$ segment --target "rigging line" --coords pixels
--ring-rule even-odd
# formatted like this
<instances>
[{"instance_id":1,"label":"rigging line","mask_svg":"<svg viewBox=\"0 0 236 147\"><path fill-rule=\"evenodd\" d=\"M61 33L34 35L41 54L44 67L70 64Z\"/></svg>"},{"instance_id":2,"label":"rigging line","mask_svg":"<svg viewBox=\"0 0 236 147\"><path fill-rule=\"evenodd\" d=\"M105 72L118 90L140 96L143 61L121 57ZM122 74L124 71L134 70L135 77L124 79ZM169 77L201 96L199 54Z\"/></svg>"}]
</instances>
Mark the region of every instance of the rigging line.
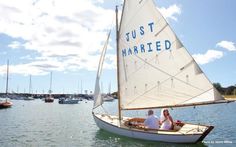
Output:
<instances>
[{"instance_id":1,"label":"rigging line","mask_svg":"<svg viewBox=\"0 0 236 147\"><path fill-rule=\"evenodd\" d=\"M103 106L102 104L101 106L102 108L107 115L108 113L108 112Z\"/></svg>"},{"instance_id":2,"label":"rigging line","mask_svg":"<svg viewBox=\"0 0 236 147\"><path fill-rule=\"evenodd\" d=\"M143 97L150 98L147 100L150 100L157 101L157 99L154 99L154 97L152 97L144 95ZM169 94L161 93L159 94L162 95L166 97L167 97L171 96ZM166 100L162 99L158 99L158 101L159 103L161 101L166 102ZM175 97L175 99L183 100L183 98L179 98Z\"/></svg>"},{"instance_id":3,"label":"rigging line","mask_svg":"<svg viewBox=\"0 0 236 147\"><path fill-rule=\"evenodd\" d=\"M193 97L193 95L188 94L174 90L171 88L166 87L162 86L166 89L168 90L166 90L167 92L166 93L170 92L168 93L172 94L171 91L173 91L173 93L179 93L177 94L181 95L182 98L182 95L189 97ZM178 95L176 94L175 94L176 96ZM171 90L170 91L170 89L171 89Z\"/></svg>"},{"instance_id":4,"label":"rigging line","mask_svg":"<svg viewBox=\"0 0 236 147\"><path fill-rule=\"evenodd\" d=\"M155 36L156 37L169 25L166 23L163 28L156 33ZM167 35L169 36L168 33Z\"/></svg>"},{"instance_id":5,"label":"rigging line","mask_svg":"<svg viewBox=\"0 0 236 147\"><path fill-rule=\"evenodd\" d=\"M211 88L207 90L202 93L199 94L194 97L193 97L182 102L183 103L184 103L193 99L205 93L206 93L212 89L214 88ZM181 104L180 102L179 104Z\"/></svg>"}]
</instances>

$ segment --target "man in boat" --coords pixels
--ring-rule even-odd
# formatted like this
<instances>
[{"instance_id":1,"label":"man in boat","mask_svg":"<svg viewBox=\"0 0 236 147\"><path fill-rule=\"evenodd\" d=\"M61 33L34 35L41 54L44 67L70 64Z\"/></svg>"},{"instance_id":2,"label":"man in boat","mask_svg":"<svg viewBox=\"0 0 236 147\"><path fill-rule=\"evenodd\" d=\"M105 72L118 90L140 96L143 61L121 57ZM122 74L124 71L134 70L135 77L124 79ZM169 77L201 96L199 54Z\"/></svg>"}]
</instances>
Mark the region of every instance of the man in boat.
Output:
<instances>
[{"instance_id":1,"label":"man in boat","mask_svg":"<svg viewBox=\"0 0 236 147\"><path fill-rule=\"evenodd\" d=\"M149 110L148 112L148 116L144 122L144 124L147 128L152 129L159 129L159 120L158 119L154 114L153 110Z\"/></svg>"}]
</instances>

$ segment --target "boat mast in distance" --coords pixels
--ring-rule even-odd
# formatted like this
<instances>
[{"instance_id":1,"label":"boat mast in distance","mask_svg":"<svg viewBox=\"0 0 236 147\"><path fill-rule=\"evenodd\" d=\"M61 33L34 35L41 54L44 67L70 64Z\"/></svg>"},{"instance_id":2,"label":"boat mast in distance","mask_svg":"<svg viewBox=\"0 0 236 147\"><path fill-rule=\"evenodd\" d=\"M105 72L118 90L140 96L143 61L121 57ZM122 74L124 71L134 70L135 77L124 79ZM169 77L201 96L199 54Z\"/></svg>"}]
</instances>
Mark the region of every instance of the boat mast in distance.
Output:
<instances>
[{"instance_id":1,"label":"boat mast in distance","mask_svg":"<svg viewBox=\"0 0 236 147\"><path fill-rule=\"evenodd\" d=\"M9 75L9 60L7 60L7 72L6 85L6 95L8 95L8 89Z\"/></svg>"}]
</instances>

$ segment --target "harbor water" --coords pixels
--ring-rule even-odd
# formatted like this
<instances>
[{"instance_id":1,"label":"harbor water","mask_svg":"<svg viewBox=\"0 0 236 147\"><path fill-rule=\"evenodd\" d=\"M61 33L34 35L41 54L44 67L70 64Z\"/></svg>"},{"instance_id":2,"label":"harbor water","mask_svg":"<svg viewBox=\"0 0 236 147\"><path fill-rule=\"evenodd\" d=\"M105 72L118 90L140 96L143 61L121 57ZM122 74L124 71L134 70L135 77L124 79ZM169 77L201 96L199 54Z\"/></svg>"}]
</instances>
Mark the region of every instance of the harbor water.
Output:
<instances>
[{"instance_id":1,"label":"harbor water","mask_svg":"<svg viewBox=\"0 0 236 147\"><path fill-rule=\"evenodd\" d=\"M58 104L57 100L52 103L44 103L44 101L38 99L33 101L13 100L14 106L8 109L0 109L0 147L10 147L15 146L19 147L30 146L34 147L35 146L79 146L83 147L92 146L98 147L103 146L126 146L133 147L152 146L168 146L172 147L177 146L236 146L236 126L234 123L236 120L236 103L223 104L195 107L170 109L170 113L175 120L180 120L183 122L188 122L214 125L215 127L211 133L206 137L202 143L194 144L179 144L156 142L133 139L113 134L99 129L96 125L92 117L91 110L92 112L93 101L82 101L78 104L72 105L64 105ZM116 100L112 102L105 102L104 105L106 111L112 114L116 114L117 103ZM124 113L124 115L142 116L146 117L146 111L132 111ZM160 110L155 110L155 115L160 116Z\"/></svg>"}]
</instances>

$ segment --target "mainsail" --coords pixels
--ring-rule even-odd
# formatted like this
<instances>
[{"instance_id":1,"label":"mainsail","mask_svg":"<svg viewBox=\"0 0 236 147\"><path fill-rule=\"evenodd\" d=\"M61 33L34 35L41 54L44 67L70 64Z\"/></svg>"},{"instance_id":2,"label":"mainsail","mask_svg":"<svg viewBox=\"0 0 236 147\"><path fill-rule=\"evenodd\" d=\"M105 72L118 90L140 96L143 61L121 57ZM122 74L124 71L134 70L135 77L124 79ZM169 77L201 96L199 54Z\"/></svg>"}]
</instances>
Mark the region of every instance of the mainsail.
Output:
<instances>
[{"instance_id":1,"label":"mainsail","mask_svg":"<svg viewBox=\"0 0 236 147\"><path fill-rule=\"evenodd\" d=\"M100 57L99 64L97 72L97 74L95 86L94 95L94 107L93 107L94 109L99 106L102 105L103 101L103 99L101 95L100 83L100 79L102 72L103 65L105 58L107 48L108 44L111 31L110 31L108 35L107 39L105 43Z\"/></svg>"},{"instance_id":2,"label":"mainsail","mask_svg":"<svg viewBox=\"0 0 236 147\"><path fill-rule=\"evenodd\" d=\"M120 99L121 109L132 109L155 108L190 105L215 102L224 99L217 91L202 71L193 58L186 49L172 30L167 22L157 9L153 1L154 0L125 0L124 3L119 32L119 69ZM101 103L98 99L94 104Z\"/></svg>"}]
</instances>

